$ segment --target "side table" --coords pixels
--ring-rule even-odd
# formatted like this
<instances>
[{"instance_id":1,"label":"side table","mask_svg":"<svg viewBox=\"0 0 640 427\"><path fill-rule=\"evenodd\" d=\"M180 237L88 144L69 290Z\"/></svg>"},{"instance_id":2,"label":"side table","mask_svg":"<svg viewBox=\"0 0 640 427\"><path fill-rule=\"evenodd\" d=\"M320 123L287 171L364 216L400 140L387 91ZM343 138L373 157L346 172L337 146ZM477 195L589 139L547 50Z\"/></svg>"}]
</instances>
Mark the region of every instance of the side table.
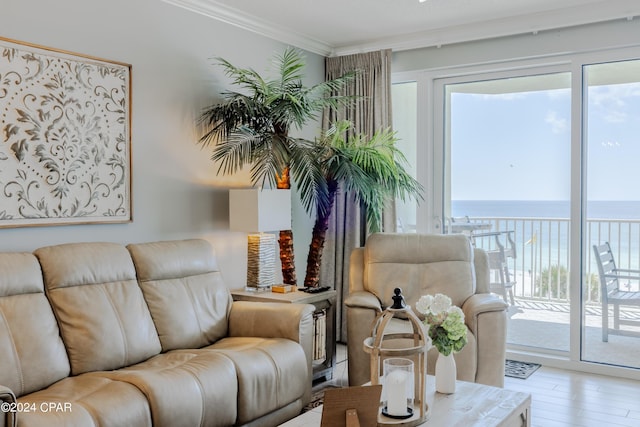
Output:
<instances>
[{"instance_id":1,"label":"side table","mask_svg":"<svg viewBox=\"0 0 640 427\"><path fill-rule=\"evenodd\" d=\"M324 358L313 361L313 381L322 378L328 381L332 379L336 360L336 296L336 290L329 290L313 294L297 291L287 293L259 292L240 290L231 290L234 301L275 302L301 304L312 304L317 308L314 317L316 340L314 344L314 354L324 354ZM317 348L323 344L326 348Z\"/></svg>"}]
</instances>

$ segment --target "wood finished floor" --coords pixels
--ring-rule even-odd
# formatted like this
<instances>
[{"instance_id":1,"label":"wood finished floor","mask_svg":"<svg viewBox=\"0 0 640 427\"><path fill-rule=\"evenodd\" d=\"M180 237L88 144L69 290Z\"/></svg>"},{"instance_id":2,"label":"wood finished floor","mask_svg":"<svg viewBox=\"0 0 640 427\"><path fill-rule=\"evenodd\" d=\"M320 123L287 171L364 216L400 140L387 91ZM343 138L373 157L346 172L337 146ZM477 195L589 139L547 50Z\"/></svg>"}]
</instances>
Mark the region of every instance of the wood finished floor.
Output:
<instances>
[{"instance_id":1,"label":"wood finished floor","mask_svg":"<svg viewBox=\"0 0 640 427\"><path fill-rule=\"evenodd\" d=\"M633 380L545 367L543 366L525 380L505 377L505 388L517 391L532 393L532 427L615 427L619 426L640 427L640 382ZM348 386L346 350L344 345L338 344L337 363L333 384L341 386Z\"/></svg>"}]
</instances>

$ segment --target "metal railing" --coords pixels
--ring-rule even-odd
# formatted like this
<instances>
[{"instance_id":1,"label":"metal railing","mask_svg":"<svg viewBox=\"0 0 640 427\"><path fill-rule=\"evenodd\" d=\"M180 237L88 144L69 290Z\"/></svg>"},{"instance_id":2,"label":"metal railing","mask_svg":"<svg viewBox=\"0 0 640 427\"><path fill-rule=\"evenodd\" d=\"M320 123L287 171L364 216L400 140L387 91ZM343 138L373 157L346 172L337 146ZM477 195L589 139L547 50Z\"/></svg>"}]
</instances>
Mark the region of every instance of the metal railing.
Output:
<instances>
[{"instance_id":1,"label":"metal railing","mask_svg":"<svg viewBox=\"0 0 640 427\"><path fill-rule=\"evenodd\" d=\"M568 290L570 257L570 222L568 218L498 217L470 217L469 222L480 224L491 223L491 233L470 233L476 246L489 250L496 249L495 232L510 232L515 246L516 258L507 260L517 283L514 289L516 297L565 302L569 300ZM588 257L584 269L582 292L586 302L595 303L600 301L600 288L596 262L593 256L592 246L606 241L610 243L619 268L640 269L640 220L590 219L586 221L585 238L585 253ZM499 236L504 244L506 240Z\"/></svg>"}]
</instances>

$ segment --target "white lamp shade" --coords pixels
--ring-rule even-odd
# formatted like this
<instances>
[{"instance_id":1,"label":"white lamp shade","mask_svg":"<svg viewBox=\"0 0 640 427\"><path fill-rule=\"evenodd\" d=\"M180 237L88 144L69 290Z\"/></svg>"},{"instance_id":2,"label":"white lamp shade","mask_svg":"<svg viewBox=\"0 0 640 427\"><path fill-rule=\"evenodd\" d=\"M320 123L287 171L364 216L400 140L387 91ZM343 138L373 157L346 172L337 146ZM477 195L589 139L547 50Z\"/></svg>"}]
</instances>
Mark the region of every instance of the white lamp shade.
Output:
<instances>
[{"instance_id":1,"label":"white lamp shade","mask_svg":"<svg viewBox=\"0 0 640 427\"><path fill-rule=\"evenodd\" d=\"M270 189L266 190L254 189L231 189L229 195L229 204L230 226L230 231L254 232L277 231L291 229L291 191L282 189Z\"/></svg>"}]
</instances>

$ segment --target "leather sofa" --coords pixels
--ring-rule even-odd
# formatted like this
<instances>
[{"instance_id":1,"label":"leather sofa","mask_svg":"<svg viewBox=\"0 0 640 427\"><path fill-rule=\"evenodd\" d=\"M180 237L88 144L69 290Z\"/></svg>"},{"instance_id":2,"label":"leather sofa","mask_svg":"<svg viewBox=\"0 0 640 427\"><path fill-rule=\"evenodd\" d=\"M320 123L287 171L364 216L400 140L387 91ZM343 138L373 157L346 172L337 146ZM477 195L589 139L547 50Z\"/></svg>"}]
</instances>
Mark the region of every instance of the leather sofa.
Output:
<instances>
[{"instance_id":1,"label":"leather sofa","mask_svg":"<svg viewBox=\"0 0 640 427\"><path fill-rule=\"evenodd\" d=\"M349 295L345 300L347 316L347 344L349 385L354 386L370 381L370 356L363 350L363 342L371 333L371 328L377 315L392 304L393 288L401 288L406 303L412 307L417 316L421 316L415 309L415 304L422 295L441 293L448 295L454 304L462 308L467 326L467 343L463 350L454 355L457 368L457 379L502 387L504 383L504 364L506 347L507 307L503 300L489 292L489 271L486 253L481 249L474 249L468 237L463 235L431 235L379 233L369 236L363 248L357 248L351 253ZM384 333L409 332L408 321L394 318ZM432 347L427 355L428 373L433 374L438 351Z\"/></svg>"},{"instance_id":2,"label":"leather sofa","mask_svg":"<svg viewBox=\"0 0 640 427\"><path fill-rule=\"evenodd\" d=\"M313 305L234 302L222 278L212 248L205 240L190 240L124 245L112 243L73 243L41 248L32 253L0 253L0 410L0 426L188 426L277 425L299 414L311 396L313 317Z\"/></svg>"}]
</instances>

